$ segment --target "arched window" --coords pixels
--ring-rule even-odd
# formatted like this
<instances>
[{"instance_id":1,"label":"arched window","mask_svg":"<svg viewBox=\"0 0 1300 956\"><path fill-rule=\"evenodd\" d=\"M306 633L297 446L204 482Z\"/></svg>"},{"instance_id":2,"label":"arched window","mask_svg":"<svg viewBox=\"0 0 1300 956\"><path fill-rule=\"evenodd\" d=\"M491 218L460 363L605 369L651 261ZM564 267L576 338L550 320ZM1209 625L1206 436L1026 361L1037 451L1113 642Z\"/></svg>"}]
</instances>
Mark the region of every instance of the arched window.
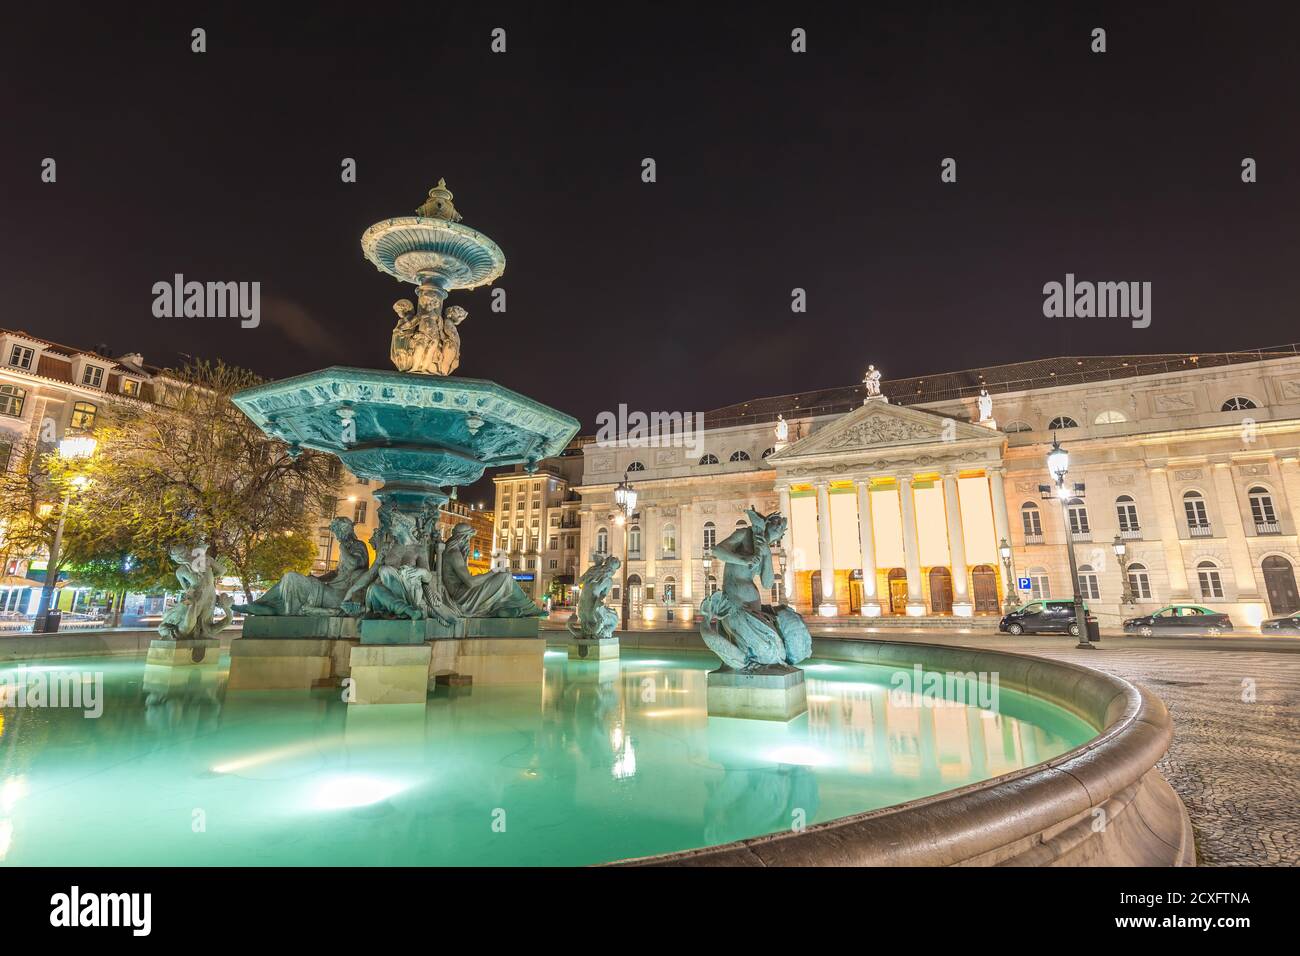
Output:
<instances>
[{"instance_id":1,"label":"arched window","mask_svg":"<svg viewBox=\"0 0 1300 956\"><path fill-rule=\"evenodd\" d=\"M597 530L596 537L596 551L603 555L609 554L609 537L607 528L602 527Z\"/></svg>"},{"instance_id":2,"label":"arched window","mask_svg":"<svg viewBox=\"0 0 1300 956\"><path fill-rule=\"evenodd\" d=\"M72 415L70 421L70 429L74 431L88 431L93 429L97 410L94 404L83 401L74 402Z\"/></svg>"},{"instance_id":3,"label":"arched window","mask_svg":"<svg viewBox=\"0 0 1300 956\"><path fill-rule=\"evenodd\" d=\"M1258 405L1252 400L1243 396L1233 396L1223 403L1221 407L1221 411L1231 411L1256 409Z\"/></svg>"},{"instance_id":4,"label":"arched window","mask_svg":"<svg viewBox=\"0 0 1300 956\"><path fill-rule=\"evenodd\" d=\"M707 576L706 583L706 592L710 595L716 593L718 590L718 582L716 576L711 574Z\"/></svg>"},{"instance_id":5,"label":"arched window","mask_svg":"<svg viewBox=\"0 0 1300 956\"><path fill-rule=\"evenodd\" d=\"M26 393L24 389L14 385L0 385L0 414L15 417L21 417Z\"/></svg>"},{"instance_id":6,"label":"arched window","mask_svg":"<svg viewBox=\"0 0 1300 956\"><path fill-rule=\"evenodd\" d=\"M1002 430L1006 433L1032 432L1034 428L1030 424L1021 420L1016 420L1009 422Z\"/></svg>"},{"instance_id":7,"label":"arched window","mask_svg":"<svg viewBox=\"0 0 1300 956\"><path fill-rule=\"evenodd\" d=\"M1198 578L1202 600L1223 599L1224 593L1219 570L1213 561L1206 560L1198 563L1197 568Z\"/></svg>"},{"instance_id":8,"label":"arched window","mask_svg":"<svg viewBox=\"0 0 1300 956\"><path fill-rule=\"evenodd\" d=\"M639 525L631 525L628 530L628 550L630 555L639 555L641 548L641 530Z\"/></svg>"},{"instance_id":9,"label":"arched window","mask_svg":"<svg viewBox=\"0 0 1300 956\"><path fill-rule=\"evenodd\" d=\"M1076 536L1089 536L1091 533L1086 506L1080 498L1071 498L1067 504L1067 512L1070 524L1071 533Z\"/></svg>"},{"instance_id":10,"label":"arched window","mask_svg":"<svg viewBox=\"0 0 1300 956\"><path fill-rule=\"evenodd\" d=\"M1257 533L1262 534L1275 534L1280 533L1280 527L1278 523L1271 494L1266 488L1259 486L1251 487L1248 493L1251 510Z\"/></svg>"},{"instance_id":11,"label":"arched window","mask_svg":"<svg viewBox=\"0 0 1300 956\"><path fill-rule=\"evenodd\" d=\"M1030 580L1030 598L1038 600L1050 598L1050 590L1048 574L1044 568L1035 567L1029 569L1026 575Z\"/></svg>"},{"instance_id":12,"label":"arched window","mask_svg":"<svg viewBox=\"0 0 1300 956\"><path fill-rule=\"evenodd\" d=\"M1136 505L1131 495L1121 495L1116 500L1116 507L1119 529L1122 536L1135 538L1140 536L1140 527Z\"/></svg>"},{"instance_id":13,"label":"arched window","mask_svg":"<svg viewBox=\"0 0 1300 956\"><path fill-rule=\"evenodd\" d=\"M1073 419L1067 416L1059 416L1052 419L1048 425L1048 430L1051 431L1078 427L1077 422Z\"/></svg>"},{"instance_id":14,"label":"arched window","mask_svg":"<svg viewBox=\"0 0 1300 956\"><path fill-rule=\"evenodd\" d=\"M1027 543L1042 543L1043 536L1040 512L1038 506L1032 502L1027 502L1022 505L1021 511L1023 528Z\"/></svg>"},{"instance_id":15,"label":"arched window","mask_svg":"<svg viewBox=\"0 0 1300 956\"><path fill-rule=\"evenodd\" d=\"M665 604L671 604L675 603L676 597L676 584L674 576L666 576L663 581L662 590L662 599Z\"/></svg>"},{"instance_id":16,"label":"arched window","mask_svg":"<svg viewBox=\"0 0 1300 956\"><path fill-rule=\"evenodd\" d=\"M1199 491L1189 490L1183 495L1185 514L1190 533L1194 536L1208 536L1210 527L1204 498Z\"/></svg>"},{"instance_id":17,"label":"arched window","mask_svg":"<svg viewBox=\"0 0 1300 956\"><path fill-rule=\"evenodd\" d=\"M676 534L675 525L671 523L667 523L662 526L661 533L661 550L664 555L669 556L675 555L676 551Z\"/></svg>"},{"instance_id":18,"label":"arched window","mask_svg":"<svg viewBox=\"0 0 1300 956\"><path fill-rule=\"evenodd\" d=\"M702 456L699 460L699 465L705 466L706 465L715 465L719 464L719 460L716 455L709 453Z\"/></svg>"},{"instance_id":19,"label":"arched window","mask_svg":"<svg viewBox=\"0 0 1300 956\"><path fill-rule=\"evenodd\" d=\"M644 464L639 461L634 460L627 466L626 471L629 472L642 472L646 470Z\"/></svg>"},{"instance_id":20,"label":"arched window","mask_svg":"<svg viewBox=\"0 0 1300 956\"><path fill-rule=\"evenodd\" d=\"M751 460L749 454L743 450L739 450L732 453L729 460L732 462L747 461Z\"/></svg>"},{"instance_id":21,"label":"arched window","mask_svg":"<svg viewBox=\"0 0 1300 956\"><path fill-rule=\"evenodd\" d=\"M1095 419L1093 423L1098 425L1107 424L1116 424L1126 422L1127 418L1123 413L1116 410L1102 411Z\"/></svg>"},{"instance_id":22,"label":"arched window","mask_svg":"<svg viewBox=\"0 0 1300 956\"><path fill-rule=\"evenodd\" d=\"M761 457L764 459L768 458L770 455L774 454L776 450L775 447L769 447L763 451Z\"/></svg>"},{"instance_id":23,"label":"arched window","mask_svg":"<svg viewBox=\"0 0 1300 956\"><path fill-rule=\"evenodd\" d=\"M1136 599L1143 600L1150 600L1152 596L1148 571L1142 563L1130 563L1128 567L1128 579L1131 592Z\"/></svg>"},{"instance_id":24,"label":"arched window","mask_svg":"<svg viewBox=\"0 0 1300 956\"><path fill-rule=\"evenodd\" d=\"M736 521L736 528L741 529L746 529L750 527L749 523L746 519L742 518Z\"/></svg>"},{"instance_id":25,"label":"arched window","mask_svg":"<svg viewBox=\"0 0 1300 956\"><path fill-rule=\"evenodd\" d=\"M716 546L717 530L715 525L711 520L705 523L703 530L703 546L705 553L710 551Z\"/></svg>"},{"instance_id":26,"label":"arched window","mask_svg":"<svg viewBox=\"0 0 1300 956\"><path fill-rule=\"evenodd\" d=\"M1079 582L1080 594L1084 599L1099 600L1100 596L1098 576L1093 567L1087 563L1079 567Z\"/></svg>"}]
</instances>

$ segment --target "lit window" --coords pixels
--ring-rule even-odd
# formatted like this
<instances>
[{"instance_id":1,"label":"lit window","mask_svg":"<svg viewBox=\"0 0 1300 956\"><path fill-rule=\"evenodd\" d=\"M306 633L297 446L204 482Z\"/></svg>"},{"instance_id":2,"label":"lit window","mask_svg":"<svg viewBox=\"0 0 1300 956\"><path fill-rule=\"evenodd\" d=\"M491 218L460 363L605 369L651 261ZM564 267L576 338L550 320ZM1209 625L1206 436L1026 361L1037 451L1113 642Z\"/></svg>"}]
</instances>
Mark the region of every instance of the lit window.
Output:
<instances>
[{"instance_id":1,"label":"lit window","mask_svg":"<svg viewBox=\"0 0 1300 956\"><path fill-rule=\"evenodd\" d=\"M121 390L124 395L131 396L138 396L140 393L141 383L136 379L123 378L121 384Z\"/></svg>"},{"instance_id":2,"label":"lit window","mask_svg":"<svg viewBox=\"0 0 1300 956\"><path fill-rule=\"evenodd\" d=\"M15 417L21 417L25 399L25 390L13 385L0 385L0 414Z\"/></svg>"},{"instance_id":3,"label":"lit window","mask_svg":"<svg viewBox=\"0 0 1300 956\"><path fill-rule=\"evenodd\" d=\"M70 429L74 431L87 431L93 429L97 410L95 405L88 402L79 401L74 403L70 424Z\"/></svg>"},{"instance_id":4,"label":"lit window","mask_svg":"<svg viewBox=\"0 0 1300 956\"><path fill-rule=\"evenodd\" d=\"M666 555L673 555L676 551L676 545L675 526L670 523L663 525L661 533L661 546L662 552Z\"/></svg>"}]
</instances>

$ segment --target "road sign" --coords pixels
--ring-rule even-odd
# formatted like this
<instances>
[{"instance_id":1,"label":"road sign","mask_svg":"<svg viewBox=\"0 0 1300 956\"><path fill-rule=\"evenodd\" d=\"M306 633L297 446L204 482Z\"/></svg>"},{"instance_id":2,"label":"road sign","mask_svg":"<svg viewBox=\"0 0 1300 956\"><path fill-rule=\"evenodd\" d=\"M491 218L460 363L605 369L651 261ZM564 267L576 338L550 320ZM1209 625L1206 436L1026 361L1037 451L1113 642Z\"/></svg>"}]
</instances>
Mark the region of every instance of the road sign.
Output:
<instances>
[{"instance_id":1,"label":"road sign","mask_svg":"<svg viewBox=\"0 0 1300 956\"><path fill-rule=\"evenodd\" d=\"M1019 590L1026 591L1031 590L1031 579L1028 577L1020 577L1017 582Z\"/></svg>"}]
</instances>

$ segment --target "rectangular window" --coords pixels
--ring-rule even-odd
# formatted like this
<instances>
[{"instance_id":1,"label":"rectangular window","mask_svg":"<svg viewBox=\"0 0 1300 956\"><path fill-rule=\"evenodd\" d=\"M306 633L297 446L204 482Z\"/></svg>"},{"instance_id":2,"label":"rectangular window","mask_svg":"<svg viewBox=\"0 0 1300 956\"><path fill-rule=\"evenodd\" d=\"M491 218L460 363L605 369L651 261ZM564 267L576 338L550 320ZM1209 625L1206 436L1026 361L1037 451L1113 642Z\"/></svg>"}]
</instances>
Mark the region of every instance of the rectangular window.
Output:
<instances>
[{"instance_id":1,"label":"rectangular window","mask_svg":"<svg viewBox=\"0 0 1300 956\"><path fill-rule=\"evenodd\" d=\"M9 358L9 365L23 369L30 369L34 357L34 353L33 349L17 345L13 345Z\"/></svg>"},{"instance_id":2,"label":"rectangular window","mask_svg":"<svg viewBox=\"0 0 1300 956\"><path fill-rule=\"evenodd\" d=\"M1042 536L1040 513L1037 508L1027 508L1022 511L1022 516L1024 531L1027 536Z\"/></svg>"},{"instance_id":3,"label":"rectangular window","mask_svg":"<svg viewBox=\"0 0 1300 956\"><path fill-rule=\"evenodd\" d=\"M1080 535L1090 533L1090 529L1086 509L1081 506L1076 506L1068 509L1071 530L1072 534Z\"/></svg>"},{"instance_id":4,"label":"rectangular window","mask_svg":"<svg viewBox=\"0 0 1300 956\"><path fill-rule=\"evenodd\" d=\"M1079 578L1080 594L1084 599L1099 600L1100 598L1098 576L1094 573L1080 573Z\"/></svg>"},{"instance_id":5,"label":"rectangular window","mask_svg":"<svg viewBox=\"0 0 1300 956\"><path fill-rule=\"evenodd\" d=\"M554 550L558 548L558 536L551 536L549 540L549 549Z\"/></svg>"},{"instance_id":6,"label":"rectangular window","mask_svg":"<svg viewBox=\"0 0 1300 956\"><path fill-rule=\"evenodd\" d=\"M121 385L121 390L124 395L131 396L138 396L140 393L141 384L138 380L132 379L123 379Z\"/></svg>"},{"instance_id":7,"label":"rectangular window","mask_svg":"<svg viewBox=\"0 0 1300 956\"><path fill-rule=\"evenodd\" d=\"M364 525L366 521L368 501L358 501L355 506L353 520L355 524Z\"/></svg>"},{"instance_id":8,"label":"rectangular window","mask_svg":"<svg viewBox=\"0 0 1300 956\"><path fill-rule=\"evenodd\" d=\"M1135 532L1139 530L1138 518L1135 504L1129 503L1121 503L1117 508L1119 523L1119 528L1121 532Z\"/></svg>"},{"instance_id":9,"label":"rectangular window","mask_svg":"<svg viewBox=\"0 0 1300 956\"><path fill-rule=\"evenodd\" d=\"M97 388L101 386L103 377L103 367L87 365L83 371L82 384L91 387Z\"/></svg>"},{"instance_id":10,"label":"rectangular window","mask_svg":"<svg viewBox=\"0 0 1300 956\"><path fill-rule=\"evenodd\" d=\"M1031 581L1030 594L1033 599L1040 600L1050 598L1050 590L1048 576L1042 573L1037 574L1031 573L1029 576Z\"/></svg>"},{"instance_id":11,"label":"rectangular window","mask_svg":"<svg viewBox=\"0 0 1300 956\"><path fill-rule=\"evenodd\" d=\"M1150 600L1152 596L1148 574L1144 571L1129 571L1129 578L1130 588L1134 597L1141 600Z\"/></svg>"}]
</instances>

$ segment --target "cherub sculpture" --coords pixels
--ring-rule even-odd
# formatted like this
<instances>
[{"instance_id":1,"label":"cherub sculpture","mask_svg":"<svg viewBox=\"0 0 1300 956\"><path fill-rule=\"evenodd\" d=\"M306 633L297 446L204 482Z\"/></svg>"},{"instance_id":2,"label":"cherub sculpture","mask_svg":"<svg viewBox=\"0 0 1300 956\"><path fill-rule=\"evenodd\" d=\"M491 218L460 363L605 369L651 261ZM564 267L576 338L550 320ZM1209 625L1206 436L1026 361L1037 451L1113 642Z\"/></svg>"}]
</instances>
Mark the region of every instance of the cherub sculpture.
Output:
<instances>
[{"instance_id":1,"label":"cherub sculpture","mask_svg":"<svg viewBox=\"0 0 1300 956\"><path fill-rule=\"evenodd\" d=\"M764 517L752 509L746 509L752 527L739 529L713 548L713 556L725 565L722 590L709 595L700 605L702 638L730 669L745 670L772 665L794 665L811 655L811 637L801 617L787 605L762 605L755 577L766 591L775 584L771 548L786 534L787 521L778 511Z\"/></svg>"},{"instance_id":2,"label":"cherub sculpture","mask_svg":"<svg viewBox=\"0 0 1300 956\"><path fill-rule=\"evenodd\" d=\"M182 590L181 600L165 613L157 629L161 638L172 640L212 639L232 621L233 598L229 595L217 595L216 586L217 569L215 560L208 555L206 543L195 546L181 544L173 546L168 553L177 567L175 573ZM223 616L214 620L214 609L220 606Z\"/></svg>"},{"instance_id":3,"label":"cherub sculpture","mask_svg":"<svg viewBox=\"0 0 1300 956\"><path fill-rule=\"evenodd\" d=\"M617 557L608 556L597 556L592 566L578 579L581 589L578 606L567 622L567 629L575 639L588 640L597 640L610 638L619 620L619 615L603 604L611 589L613 577L622 565Z\"/></svg>"},{"instance_id":4,"label":"cherub sculpture","mask_svg":"<svg viewBox=\"0 0 1300 956\"><path fill-rule=\"evenodd\" d=\"M330 524L331 531L339 543L339 558L337 568L319 577L289 571L269 590L254 602L233 608L238 612L251 615L311 615L336 616L340 614L344 594L369 568L369 553L365 543L356 536L353 522L345 517L337 517Z\"/></svg>"},{"instance_id":5,"label":"cherub sculpture","mask_svg":"<svg viewBox=\"0 0 1300 956\"><path fill-rule=\"evenodd\" d=\"M443 313L442 300L445 294L431 285L421 285L417 291L417 305L406 299L397 300L393 307L398 319L390 342L390 358L399 371L445 376L451 374L459 365L461 343L457 327L467 316L466 310L459 306L451 306Z\"/></svg>"}]
</instances>

